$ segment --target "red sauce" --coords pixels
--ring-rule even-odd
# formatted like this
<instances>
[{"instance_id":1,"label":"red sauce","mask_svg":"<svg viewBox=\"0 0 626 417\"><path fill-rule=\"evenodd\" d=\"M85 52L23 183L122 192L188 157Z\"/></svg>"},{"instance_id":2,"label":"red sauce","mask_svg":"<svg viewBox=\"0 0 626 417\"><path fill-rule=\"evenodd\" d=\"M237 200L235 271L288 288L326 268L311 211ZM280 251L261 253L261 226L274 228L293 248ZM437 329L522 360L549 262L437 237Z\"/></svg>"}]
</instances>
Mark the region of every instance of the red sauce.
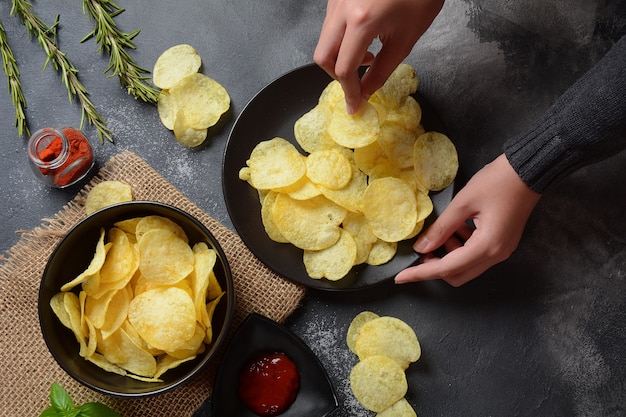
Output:
<instances>
[{"instance_id":1,"label":"red sauce","mask_svg":"<svg viewBox=\"0 0 626 417\"><path fill-rule=\"evenodd\" d=\"M242 370L240 374L239 397L250 410L260 416L275 416L286 410L295 400L299 387L299 375L296 365L282 352L258 357L249 362Z\"/></svg>"}]
</instances>

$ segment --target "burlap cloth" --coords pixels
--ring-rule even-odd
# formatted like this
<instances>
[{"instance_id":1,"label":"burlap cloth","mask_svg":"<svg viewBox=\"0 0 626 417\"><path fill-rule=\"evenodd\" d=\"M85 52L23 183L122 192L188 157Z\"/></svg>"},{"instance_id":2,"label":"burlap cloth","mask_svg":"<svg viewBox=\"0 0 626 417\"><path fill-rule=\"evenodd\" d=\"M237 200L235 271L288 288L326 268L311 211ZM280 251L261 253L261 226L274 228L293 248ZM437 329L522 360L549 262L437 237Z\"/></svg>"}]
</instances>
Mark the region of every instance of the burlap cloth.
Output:
<instances>
[{"instance_id":1,"label":"burlap cloth","mask_svg":"<svg viewBox=\"0 0 626 417\"><path fill-rule=\"evenodd\" d=\"M0 416L38 416L49 404L49 392L52 382L59 382L70 394L77 405L96 400L107 404L126 417L135 416L190 416L211 394L218 361L213 362L199 375L181 387L167 393L143 399L125 400L101 395L77 383L59 367L47 349L40 330L37 309L37 298L41 276L49 255L67 231L85 216L83 205L88 191L97 183L104 180L121 180L131 185L136 199L163 202L177 207L195 216L215 235L227 256L233 273L236 293L236 307L230 336L249 313L256 312L282 323L298 306L305 292L303 288L281 278L265 267L247 248L238 236L197 207L144 161L132 152L124 151L110 159L90 182L77 195L52 218L43 220L40 226L30 231L23 232L17 244L0 257L0 387Z\"/></svg>"}]
</instances>

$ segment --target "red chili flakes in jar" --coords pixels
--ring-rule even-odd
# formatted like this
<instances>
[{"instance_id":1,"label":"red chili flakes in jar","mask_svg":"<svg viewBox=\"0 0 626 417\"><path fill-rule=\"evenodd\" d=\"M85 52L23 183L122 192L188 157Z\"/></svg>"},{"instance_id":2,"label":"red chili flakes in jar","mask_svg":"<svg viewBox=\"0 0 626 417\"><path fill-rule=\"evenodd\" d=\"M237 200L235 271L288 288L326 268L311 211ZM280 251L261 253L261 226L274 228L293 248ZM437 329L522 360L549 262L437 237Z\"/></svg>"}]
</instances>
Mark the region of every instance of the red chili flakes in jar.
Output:
<instances>
[{"instance_id":1,"label":"red chili flakes in jar","mask_svg":"<svg viewBox=\"0 0 626 417\"><path fill-rule=\"evenodd\" d=\"M241 371L239 382L239 397L250 410L260 416L275 416L283 412L295 401L300 385L300 377L295 363L283 353L275 353L268 355L262 355L251 360Z\"/></svg>"}]
</instances>

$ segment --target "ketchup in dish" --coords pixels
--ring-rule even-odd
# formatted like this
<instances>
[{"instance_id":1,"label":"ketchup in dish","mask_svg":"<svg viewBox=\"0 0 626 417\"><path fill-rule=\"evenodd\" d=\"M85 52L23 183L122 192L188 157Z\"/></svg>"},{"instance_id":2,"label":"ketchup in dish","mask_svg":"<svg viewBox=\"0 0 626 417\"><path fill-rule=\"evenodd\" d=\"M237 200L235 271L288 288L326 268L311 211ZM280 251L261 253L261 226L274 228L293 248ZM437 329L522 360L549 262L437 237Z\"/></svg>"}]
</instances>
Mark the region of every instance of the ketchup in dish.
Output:
<instances>
[{"instance_id":1,"label":"ketchup in dish","mask_svg":"<svg viewBox=\"0 0 626 417\"><path fill-rule=\"evenodd\" d=\"M240 373L239 388L239 397L250 410L260 416L275 416L283 412L295 401L299 388L299 374L296 366L292 360L283 353L274 353L259 356L247 363Z\"/></svg>"}]
</instances>

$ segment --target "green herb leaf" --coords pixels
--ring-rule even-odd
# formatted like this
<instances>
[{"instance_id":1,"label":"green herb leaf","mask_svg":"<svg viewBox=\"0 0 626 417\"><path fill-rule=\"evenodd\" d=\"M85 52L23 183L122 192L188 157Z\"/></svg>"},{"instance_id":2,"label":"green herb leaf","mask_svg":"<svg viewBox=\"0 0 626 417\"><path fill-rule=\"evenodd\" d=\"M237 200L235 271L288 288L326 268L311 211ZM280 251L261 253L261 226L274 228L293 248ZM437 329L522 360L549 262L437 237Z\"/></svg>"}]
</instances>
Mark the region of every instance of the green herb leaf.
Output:
<instances>
[{"instance_id":1,"label":"green herb leaf","mask_svg":"<svg viewBox=\"0 0 626 417\"><path fill-rule=\"evenodd\" d=\"M82 405L78 408L81 417L121 417L121 415L115 411L104 404L95 402L90 402Z\"/></svg>"},{"instance_id":2,"label":"green herb leaf","mask_svg":"<svg viewBox=\"0 0 626 417\"><path fill-rule=\"evenodd\" d=\"M52 407L60 413L69 411L74 409L73 401L70 396L65 389L55 382L52 385L50 393L50 400Z\"/></svg>"},{"instance_id":3,"label":"green herb leaf","mask_svg":"<svg viewBox=\"0 0 626 417\"><path fill-rule=\"evenodd\" d=\"M60 413L51 406L50 406L42 412L39 417L59 417L60 415Z\"/></svg>"}]
</instances>

